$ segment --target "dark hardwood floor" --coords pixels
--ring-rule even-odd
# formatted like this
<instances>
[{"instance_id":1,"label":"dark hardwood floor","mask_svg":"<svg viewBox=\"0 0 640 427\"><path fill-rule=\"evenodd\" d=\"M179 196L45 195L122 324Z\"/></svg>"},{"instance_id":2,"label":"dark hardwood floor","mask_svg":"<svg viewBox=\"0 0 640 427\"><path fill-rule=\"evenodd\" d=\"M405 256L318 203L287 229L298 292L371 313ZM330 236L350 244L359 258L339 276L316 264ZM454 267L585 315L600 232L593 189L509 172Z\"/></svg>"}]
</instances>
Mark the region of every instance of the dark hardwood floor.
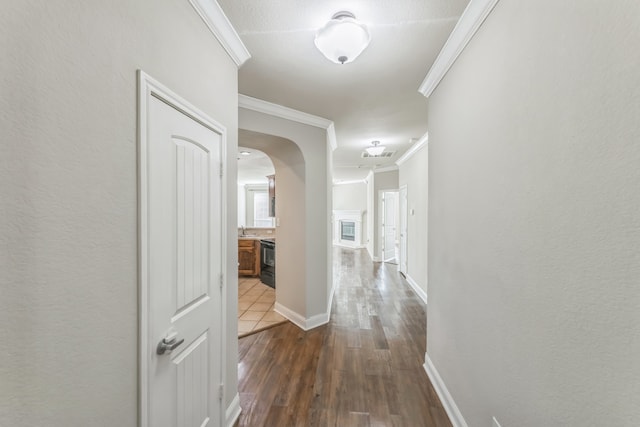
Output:
<instances>
[{"instance_id":1,"label":"dark hardwood floor","mask_svg":"<svg viewBox=\"0 0 640 427\"><path fill-rule=\"evenodd\" d=\"M376 426L452 426L423 368L426 340L426 307L397 272L397 266L372 262L365 250L336 249L334 253L334 279L337 283L330 323L307 332L290 323L239 339L239 389L242 412L236 427Z\"/></svg>"}]
</instances>

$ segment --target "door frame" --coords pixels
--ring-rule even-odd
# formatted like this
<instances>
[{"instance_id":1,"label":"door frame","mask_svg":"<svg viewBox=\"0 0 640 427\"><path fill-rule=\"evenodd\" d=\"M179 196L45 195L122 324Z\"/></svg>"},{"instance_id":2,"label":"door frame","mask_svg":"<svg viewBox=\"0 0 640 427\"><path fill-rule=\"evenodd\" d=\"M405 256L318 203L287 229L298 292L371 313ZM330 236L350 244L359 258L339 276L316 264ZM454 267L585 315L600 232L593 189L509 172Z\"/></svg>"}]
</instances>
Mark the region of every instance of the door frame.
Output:
<instances>
[{"instance_id":1,"label":"door frame","mask_svg":"<svg viewBox=\"0 0 640 427\"><path fill-rule=\"evenodd\" d=\"M398 265L399 271L406 276L408 268L408 184L403 184L399 190L399 215L400 241L400 245ZM403 206L403 194L404 192L404 197L407 202ZM403 269L403 263L405 267Z\"/></svg>"},{"instance_id":2,"label":"door frame","mask_svg":"<svg viewBox=\"0 0 640 427\"><path fill-rule=\"evenodd\" d=\"M225 127L141 70L137 70L138 88L138 120L137 124L138 134L138 272L139 332L138 341L139 363L138 387L139 391L138 402L139 427L150 427L148 414L149 408L149 348L151 348L149 329L150 302L149 297L149 277L148 190L148 136L147 125L149 118L149 105L152 96L160 100L220 135L221 139L220 156L220 172L221 198L223 203L227 201L227 132ZM227 209L221 209L221 267L222 277L220 301L221 317L220 356L221 366L220 379L224 382L226 365L227 315L226 305L227 297L227 247L228 233L227 228L228 220ZM224 388L222 388L222 395L219 400L220 408L220 425L224 425L226 415Z\"/></svg>"},{"instance_id":3,"label":"door frame","mask_svg":"<svg viewBox=\"0 0 640 427\"><path fill-rule=\"evenodd\" d=\"M385 262L385 249L386 219L385 200L384 193L396 193L398 196L398 202L399 200L399 189L385 189L378 191L378 223L380 251L380 261ZM396 223L396 230L398 225Z\"/></svg>"}]
</instances>

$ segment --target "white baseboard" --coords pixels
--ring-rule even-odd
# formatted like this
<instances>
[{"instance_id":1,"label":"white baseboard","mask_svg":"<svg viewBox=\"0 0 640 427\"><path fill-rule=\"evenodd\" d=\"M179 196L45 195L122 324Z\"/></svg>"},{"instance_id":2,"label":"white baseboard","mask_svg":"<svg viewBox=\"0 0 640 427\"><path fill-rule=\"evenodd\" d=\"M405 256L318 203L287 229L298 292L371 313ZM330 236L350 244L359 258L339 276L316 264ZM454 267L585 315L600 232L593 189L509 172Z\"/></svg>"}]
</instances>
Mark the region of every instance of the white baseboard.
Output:
<instances>
[{"instance_id":1,"label":"white baseboard","mask_svg":"<svg viewBox=\"0 0 640 427\"><path fill-rule=\"evenodd\" d=\"M305 330L306 319L302 316L290 309L275 301L274 310L302 329Z\"/></svg>"},{"instance_id":2,"label":"white baseboard","mask_svg":"<svg viewBox=\"0 0 640 427\"><path fill-rule=\"evenodd\" d=\"M333 242L333 246L346 248L353 249L362 249L366 247L365 245L352 245L344 244L337 242Z\"/></svg>"},{"instance_id":3,"label":"white baseboard","mask_svg":"<svg viewBox=\"0 0 640 427\"><path fill-rule=\"evenodd\" d=\"M309 318L306 321L304 330L307 331L323 325L328 323L329 321L329 314L327 313L323 313L316 315Z\"/></svg>"},{"instance_id":4,"label":"white baseboard","mask_svg":"<svg viewBox=\"0 0 640 427\"><path fill-rule=\"evenodd\" d=\"M275 311L283 316L293 323L297 326L305 331L318 327L329 322L329 313L323 313L307 318L304 317L292 310L288 308L277 302L276 301L274 308Z\"/></svg>"},{"instance_id":5,"label":"white baseboard","mask_svg":"<svg viewBox=\"0 0 640 427\"><path fill-rule=\"evenodd\" d=\"M376 256L373 256L372 259L373 262L382 262L381 258Z\"/></svg>"},{"instance_id":6,"label":"white baseboard","mask_svg":"<svg viewBox=\"0 0 640 427\"><path fill-rule=\"evenodd\" d=\"M336 282L332 283L331 291L330 292L328 302L326 311L330 318L330 314L332 309L332 304L336 289L336 284L334 283Z\"/></svg>"},{"instance_id":7,"label":"white baseboard","mask_svg":"<svg viewBox=\"0 0 640 427\"><path fill-rule=\"evenodd\" d=\"M427 303L427 298L428 300L427 294L418 284L412 277L405 273L405 277L407 281L410 286L414 291L421 299L426 305Z\"/></svg>"},{"instance_id":8,"label":"white baseboard","mask_svg":"<svg viewBox=\"0 0 640 427\"><path fill-rule=\"evenodd\" d=\"M241 409L240 405L239 394L236 394L230 405L226 408L226 415L225 426L228 427L233 427L233 426L239 417L241 413Z\"/></svg>"},{"instance_id":9,"label":"white baseboard","mask_svg":"<svg viewBox=\"0 0 640 427\"><path fill-rule=\"evenodd\" d=\"M423 366L435 390L438 395L451 422L454 427L468 427L468 426L454 400L447 388L443 380L436 369L427 353L425 353L425 362Z\"/></svg>"}]
</instances>

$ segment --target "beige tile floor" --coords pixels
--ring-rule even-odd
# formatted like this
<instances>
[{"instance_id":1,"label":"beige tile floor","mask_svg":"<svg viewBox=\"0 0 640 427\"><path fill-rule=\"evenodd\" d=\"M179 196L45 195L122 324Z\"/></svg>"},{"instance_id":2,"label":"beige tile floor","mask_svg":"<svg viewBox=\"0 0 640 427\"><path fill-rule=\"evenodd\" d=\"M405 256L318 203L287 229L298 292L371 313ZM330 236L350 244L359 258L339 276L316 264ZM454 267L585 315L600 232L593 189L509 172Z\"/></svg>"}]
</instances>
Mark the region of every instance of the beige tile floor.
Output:
<instances>
[{"instance_id":1,"label":"beige tile floor","mask_svg":"<svg viewBox=\"0 0 640 427\"><path fill-rule=\"evenodd\" d=\"M255 278L244 278L240 277L238 283L238 336L240 337L269 328L287 321L284 317L277 313L273 310L275 301L275 290L261 283L259 279Z\"/></svg>"}]
</instances>

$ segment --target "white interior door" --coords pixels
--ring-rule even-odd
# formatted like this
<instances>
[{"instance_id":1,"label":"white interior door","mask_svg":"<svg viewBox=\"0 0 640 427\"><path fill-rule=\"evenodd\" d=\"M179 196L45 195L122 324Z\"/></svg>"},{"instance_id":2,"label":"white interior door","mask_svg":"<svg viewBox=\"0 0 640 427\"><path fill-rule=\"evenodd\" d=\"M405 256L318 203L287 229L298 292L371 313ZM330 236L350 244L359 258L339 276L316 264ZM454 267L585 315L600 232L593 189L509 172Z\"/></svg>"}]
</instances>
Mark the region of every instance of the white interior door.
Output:
<instances>
[{"instance_id":1,"label":"white interior door","mask_svg":"<svg viewBox=\"0 0 640 427\"><path fill-rule=\"evenodd\" d=\"M221 163L222 135L154 96L148 96L146 128L147 137L141 153L146 163L146 210L146 228L143 232L142 264L146 266L148 311L146 325L147 338L143 340L146 370L143 398L143 423L150 427L189 427L216 426L221 425L222 371L222 305L223 241Z\"/></svg>"},{"instance_id":2,"label":"white interior door","mask_svg":"<svg viewBox=\"0 0 640 427\"><path fill-rule=\"evenodd\" d=\"M383 196L384 212L384 224L383 222L384 232L383 261L388 262L394 262L396 257L396 249L398 206L398 191L393 191L391 192L385 192Z\"/></svg>"},{"instance_id":3,"label":"white interior door","mask_svg":"<svg viewBox=\"0 0 640 427\"><path fill-rule=\"evenodd\" d=\"M407 273L407 256L408 220L408 203L407 186L405 185L400 188L399 195L399 224L400 232L399 265L399 271L406 275Z\"/></svg>"}]
</instances>

